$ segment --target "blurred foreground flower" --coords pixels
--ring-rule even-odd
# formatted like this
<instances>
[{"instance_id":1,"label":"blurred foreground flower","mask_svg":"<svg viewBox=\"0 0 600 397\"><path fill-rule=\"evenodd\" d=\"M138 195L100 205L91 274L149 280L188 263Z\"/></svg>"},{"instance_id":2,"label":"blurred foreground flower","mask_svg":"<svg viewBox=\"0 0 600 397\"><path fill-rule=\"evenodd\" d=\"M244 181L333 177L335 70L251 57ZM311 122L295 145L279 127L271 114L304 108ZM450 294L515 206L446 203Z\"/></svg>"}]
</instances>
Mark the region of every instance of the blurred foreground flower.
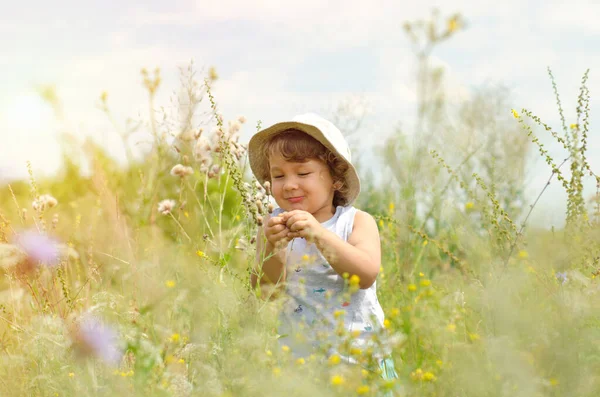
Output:
<instances>
[{"instance_id":1,"label":"blurred foreground flower","mask_svg":"<svg viewBox=\"0 0 600 397\"><path fill-rule=\"evenodd\" d=\"M30 261L32 261L34 265L41 263L51 266L56 265L59 261L60 256L58 242L45 235L39 233L35 231L28 231L21 234L16 240L16 245L24 251Z\"/></svg>"},{"instance_id":2,"label":"blurred foreground flower","mask_svg":"<svg viewBox=\"0 0 600 397\"><path fill-rule=\"evenodd\" d=\"M182 178L193 174L194 172L192 167L181 165L183 164L177 164L171 169L170 174L174 176L178 176Z\"/></svg>"},{"instance_id":3,"label":"blurred foreground flower","mask_svg":"<svg viewBox=\"0 0 600 397\"><path fill-rule=\"evenodd\" d=\"M561 284L565 284L568 280L567 273L565 272L558 272L560 273L556 273L556 276L557 280L561 282Z\"/></svg>"},{"instance_id":4,"label":"blurred foreground flower","mask_svg":"<svg viewBox=\"0 0 600 397\"><path fill-rule=\"evenodd\" d=\"M88 357L96 357L101 359L111 365L117 365L121 359L122 353L118 346L118 335L114 330L105 324L103 324L96 318L91 316L83 318L74 333L73 337L75 346L82 355Z\"/></svg>"},{"instance_id":5,"label":"blurred foreground flower","mask_svg":"<svg viewBox=\"0 0 600 397\"><path fill-rule=\"evenodd\" d=\"M35 199L32 204L32 208L36 211L42 212L48 209L52 208L58 204L58 202L55 198L48 194L44 194Z\"/></svg>"},{"instance_id":6,"label":"blurred foreground flower","mask_svg":"<svg viewBox=\"0 0 600 397\"><path fill-rule=\"evenodd\" d=\"M173 200L166 199L158 203L158 210L161 214L166 215L167 215L172 212L172 211L176 204L177 203Z\"/></svg>"}]
</instances>

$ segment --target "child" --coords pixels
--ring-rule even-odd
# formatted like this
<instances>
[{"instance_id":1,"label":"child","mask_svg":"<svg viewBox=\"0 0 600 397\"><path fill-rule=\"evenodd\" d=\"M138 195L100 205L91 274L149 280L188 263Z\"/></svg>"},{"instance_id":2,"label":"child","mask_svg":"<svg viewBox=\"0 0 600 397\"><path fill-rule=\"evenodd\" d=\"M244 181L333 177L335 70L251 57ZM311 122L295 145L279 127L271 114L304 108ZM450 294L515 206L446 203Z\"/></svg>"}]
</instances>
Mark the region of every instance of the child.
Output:
<instances>
[{"instance_id":1,"label":"child","mask_svg":"<svg viewBox=\"0 0 600 397\"><path fill-rule=\"evenodd\" d=\"M383 327L384 315L376 294L376 281L381 261L380 242L377 224L370 215L351 206L360 191L360 180L351 162L350 150L341 132L330 122L314 114L296 116L292 121L278 123L255 134L250 140L248 150L252 171L261 184L270 183L272 195L279 207L265 221L257 237L257 261L259 269L251 278L253 287L259 282L285 286L286 300L281 312L279 333L281 343L290 347L293 354L299 357L308 356L316 349L326 346L329 354L337 354L350 363L358 363L352 355L339 352L335 340L336 331L342 326L348 334L352 334L354 347L365 349L369 344L372 334ZM381 355L378 362L385 378L397 377L392 362ZM349 281L353 293L349 294L344 274Z\"/></svg>"}]
</instances>

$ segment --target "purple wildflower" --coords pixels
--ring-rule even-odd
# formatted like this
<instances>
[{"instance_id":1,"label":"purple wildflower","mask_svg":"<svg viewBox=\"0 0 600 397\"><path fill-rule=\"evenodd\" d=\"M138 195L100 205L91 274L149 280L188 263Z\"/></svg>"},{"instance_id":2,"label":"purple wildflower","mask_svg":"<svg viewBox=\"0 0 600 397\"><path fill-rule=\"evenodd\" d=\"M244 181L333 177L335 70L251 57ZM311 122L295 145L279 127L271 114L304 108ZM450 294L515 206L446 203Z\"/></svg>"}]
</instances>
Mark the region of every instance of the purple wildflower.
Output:
<instances>
[{"instance_id":1,"label":"purple wildflower","mask_svg":"<svg viewBox=\"0 0 600 397\"><path fill-rule=\"evenodd\" d=\"M20 234L16 241L17 245L25 252L30 260L34 262L40 262L50 266L54 266L58 264L60 258L58 246L58 242L47 236L34 231L27 231L21 234Z\"/></svg>"},{"instance_id":2,"label":"purple wildflower","mask_svg":"<svg viewBox=\"0 0 600 397\"><path fill-rule=\"evenodd\" d=\"M555 277L556 275L557 280L561 282L561 284L565 284L568 281L567 272L558 272L560 273L556 273Z\"/></svg>"},{"instance_id":3,"label":"purple wildflower","mask_svg":"<svg viewBox=\"0 0 600 397\"><path fill-rule=\"evenodd\" d=\"M114 330L105 324L103 324L95 318L90 316L83 319L80 325L79 331L76 337L80 350L86 354L95 356L112 365L117 365L121 359L122 353L117 344L118 340L118 335Z\"/></svg>"}]
</instances>

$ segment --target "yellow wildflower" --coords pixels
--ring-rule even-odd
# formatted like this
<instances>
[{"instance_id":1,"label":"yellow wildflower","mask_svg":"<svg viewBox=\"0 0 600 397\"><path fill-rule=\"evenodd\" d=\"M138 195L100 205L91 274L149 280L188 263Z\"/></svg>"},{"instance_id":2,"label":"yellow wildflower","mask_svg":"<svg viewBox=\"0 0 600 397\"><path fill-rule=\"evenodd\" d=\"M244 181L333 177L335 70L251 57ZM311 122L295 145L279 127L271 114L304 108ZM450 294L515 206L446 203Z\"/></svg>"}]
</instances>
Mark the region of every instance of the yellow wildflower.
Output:
<instances>
[{"instance_id":1,"label":"yellow wildflower","mask_svg":"<svg viewBox=\"0 0 600 397\"><path fill-rule=\"evenodd\" d=\"M425 372L423 375L423 380L426 381L430 381L432 382L436 380L436 379L435 375L431 372Z\"/></svg>"},{"instance_id":2,"label":"yellow wildflower","mask_svg":"<svg viewBox=\"0 0 600 397\"><path fill-rule=\"evenodd\" d=\"M379 225L382 229L384 226L384 221L380 219L379 221Z\"/></svg>"},{"instance_id":3,"label":"yellow wildflower","mask_svg":"<svg viewBox=\"0 0 600 397\"><path fill-rule=\"evenodd\" d=\"M469 211L470 210L474 208L474 203L472 202L467 202L465 205L465 210Z\"/></svg>"},{"instance_id":4,"label":"yellow wildflower","mask_svg":"<svg viewBox=\"0 0 600 397\"><path fill-rule=\"evenodd\" d=\"M456 329L456 325L453 323L451 323L447 325L446 329L450 332L454 332Z\"/></svg>"},{"instance_id":5,"label":"yellow wildflower","mask_svg":"<svg viewBox=\"0 0 600 397\"><path fill-rule=\"evenodd\" d=\"M420 277L424 277L424 273L420 272L419 275Z\"/></svg>"},{"instance_id":6,"label":"yellow wildflower","mask_svg":"<svg viewBox=\"0 0 600 397\"><path fill-rule=\"evenodd\" d=\"M573 124L571 124L570 127L572 129L578 129L579 127L579 125L575 123Z\"/></svg>"},{"instance_id":7,"label":"yellow wildflower","mask_svg":"<svg viewBox=\"0 0 600 397\"><path fill-rule=\"evenodd\" d=\"M522 259L528 258L528 252L524 250L520 250L518 253L518 257Z\"/></svg>"},{"instance_id":8,"label":"yellow wildflower","mask_svg":"<svg viewBox=\"0 0 600 397\"><path fill-rule=\"evenodd\" d=\"M353 338L356 338L360 336L361 335L361 331L359 330L353 330L351 334Z\"/></svg>"},{"instance_id":9,"label":"yellow wildflower","mask_svg":"<svg viewBox=\"0 0 600 397\"><path fill-rule=\"evenodd\" d=\"M512 109L512 113L514 118L518 119L520 117L518 112L514 109Z\"/></svg>"},{"instance_id":10,"label":"yellow wildflower","mask_svg":"<svg viewBox=\"0 0 600 397\"><path fill-rule=\"evenodd\" d=\"M344 382L344 378L341 376L339 375L335 375L331 377L331 384L335 386L338 386L343 384Z\"/></svg>"},{"instance_id":11,"label":"yellow wildflower","mask_svg":"<svg viewBox=\"0 0 600 397\"><path fill-rule=\"evenodd\" d=\"M272 356L272 354L271 350L267 350L266 353L268 356Z\"/></svg>"},{"instance_id":12,"label":"yellow wildflower","mask_svg":"<svg viewBox=\"0 0 600 397\"><path fill-rule=\"evenodd\" d=\"M449 32L453 32L457 30L459 26L458 23L457 19L454 17L448 21L448 30Z\"/></svg>"},{"instance_id":13,"label":"yellow wildflower","mask_svg":"<svg viewBox=\"0 0 600 397\"><path fill-rule=\"evenodd\" d=\"M67 375L70 377L74 377L76 375L72 372L71 372Z\"/></svg>"},{"instance_id":14,"label":"yellow wildflower","mask_svg":"<svg viewBox=\"0 0 600 397\"><path fill-rule=\"evenodd\" d=\"M392 202L390 202L389 206L389 210L390 212L394 212L395 208L395 204Z\"/></svg>"},{"instance_id":15,"label":"yellow wildflower","mask_svg":"<svg viewBox=\"0 0 600 397\"><path fill-rule=\"evenodd\" d=\"M331 356L330 355L328 362L331 365L336 365L340 363L341 361L341 359L339 355L335 354Z\"/></svg>"},{"instance_id":16,"label":"yellow wildflower","mask_svg":"<svg viewBox=\"0 0 600 397\"><path fill-rule=\"evenodd\" d=\"M469 333L468 336L469 334L469 339L472 341L476 341L480 339L480 338L479 334L475 333Z\"/></svg>"},{"instance_id":17,"label":"yellow wildflower","mask_svg":"<svg viewBox=\"0 0 600 397\"><path fill-rule=\"evenodd\" d=\"M302 257L302 259L304 262L308 262L310 259L310 257L306 254L305 253Z\"/></svg>"},{"instance_id":18,"label":"yellow wildflower","mask_svg":"<svg viewBox=\"0 0 600 397\"><path fill-rule=\"evenodd\" d=\"M345 311L343 310L335 310L333 314L336 319L344 315L345 313Z\"/></svg>"},{"instance_id":19,"label":"yellow wildflower","mask_svg":"<svg viewBox=\"0 0 600 397\"><path fill-rule=\"evenodd\" d=\"M369 371L365 370L367 369L362 369L361 372L363 378L367 378L369 375Z\"/></svg>"},{"instance_id":20,"label":"yellow wildflower","mask_svg":"<svg viewBox=\"0 0 600 397\"><path fill-rule=\"evenodd\" d=\"M431 285L431 281L427 279L425 279L420 281L420 285L423 287L426 287Z\"/></svg>"},{"instance_id":21,"label":"yellow wildflower","mask_svg":"<svg viewBox=\"0 0 600 397\"><path fill-rule=\"evenodd\" d=\"M428 240L424 240L422 244L424 246L426 246L428 244Z\"/></svg>"},{"instance_id":22,"label":"yellow wildflower","mask_svg":"<svg viewBox=\"0 0 600 397\"><path fill-rule=\"evenodd\" d=\"M278 367L274 367L273 370L273 374L276 376L280 376L281 372L281 369Z\"/></svg>"},{"instance_id":23,"label":"yellow wildflower","mask_svg":"<svg viewBox=\"0 0 600 397\"><path fill-rule=\"evenodd\" d=\"M360 282L360 277L357 275L355 274L350 277L349 282L350 286L358 286Z\"/></svg>"},{"instance_id":24,"label":"yellow wildflower","mask_svg":"<svg viewBox=\"0 0 600 397\"><path fill-rule=\"evenodd\" d=\"M183 364L185 363L185 360L181 358L178 360L178 363Z\"/></svg>"},{"instance_id":25,"label":"yellow wildflower","mask_svg":"<svg viewBox=\"0 0 600 397\"><path fill-rule=\"evenodd\" d=\"M175 333L171 335L170 340L171 342L176 343L180 340L180 335L177 333Z\"/></svg>"},{"instance_id":26,"label":"yellow wildflower","mask_svg":"<svg viewBox=\"0 0 600 397\"><path fill-rule=\"evenodd\" d=\"M177 283L173 280L167 280L165 283L166 287L171 288L173 288L176 284Z\"/></svg>"},{"instance_id":27,"label":"yellow wildflower","mask_svg":"<svg viewBox=\"0 0 600 397\"><path fill-rule=\"evenodd\" d=\"M289 352L290 350L289 346L285 345L284 344L281 348L283 352Z\"/></svg>"},{"instance_id":28,"label":"yellow wildflower","mask_svg":"<svg viewBox=\"0 0 600 397\"><path fill-rule=\"evenodd\" d=\"M549 381L551 386L555 386L559 385L559 383L558 379L554 378L553 378L549 379Z\"/></svg>"},{"instance_id":29,"label":"yellow wildflower","mask_svg":"<svg viewBox=\"0 0 600 397\"><path fill-rule=\"evenodd\" d=\"M300 365L306 364L305 363L305 359L303 358L298 358L296 361L297 364Z\"/></svg>"},{"instance_id":30,"label":"yellow wildflower","mask_svg":"<svg viewBox=\"0 0 600 397\"><path fill-rule=\"evenodd\" d=\"M356 348L354 347L350 349L350 354L353 355L357 356L362 354L362 350L360 348Z\"/></svg>"},{"instance_id":31,"label":"yellow wildflower","mask_svg":"<svg viewBox=\"0 0 600 397\"><path fill-rule=\"evenodd\" d=\"M356 390L357 394L360 395L368 394L370 390L369 386L367 385L361 385L363 386L359 386Z\"/></svg>"},{"instance_id":32,"label":"yellow wildflower","mask_svg":"<svg viewBox=\"0 0 600 397\"><path fill-rule=\"evenodd\" d=\"M417 286L414 284L409 284L408 286L408 290L412 292L412 291L416 291L417 290Z\"/></svg>"},{"instance_id":33,"label":"yellow wildflower","mask_svg":"<svg viewBox=\"0 0 600 397\"><path fill-rule=\"evenodd\" d=\"M386 328L390 328L391 326L391 322L387 319L385 319L384 322L384 327Z\"/></svg>"},{"instance_id":34,"label":"yellow wildflower","mask_svg":"<svg viewBox=\"0 0 600 397\"><path fill-rule=\"evenodd\" d=\"M393 317L397 317L400 313L400 310L397 308L393 308L390 312L390 317L395 318Z\"/></svg>"},{"instance_id":35,"label":"yellow wildflower","mask_svg":"<svg viewBox=\"0 0 600 397\"><path fill-rule=\"evenodd\" d=\"M199 250L195 253L200 257L204 257L206 256L204 252L200 250Z\"/></svg>"}]
</instances>

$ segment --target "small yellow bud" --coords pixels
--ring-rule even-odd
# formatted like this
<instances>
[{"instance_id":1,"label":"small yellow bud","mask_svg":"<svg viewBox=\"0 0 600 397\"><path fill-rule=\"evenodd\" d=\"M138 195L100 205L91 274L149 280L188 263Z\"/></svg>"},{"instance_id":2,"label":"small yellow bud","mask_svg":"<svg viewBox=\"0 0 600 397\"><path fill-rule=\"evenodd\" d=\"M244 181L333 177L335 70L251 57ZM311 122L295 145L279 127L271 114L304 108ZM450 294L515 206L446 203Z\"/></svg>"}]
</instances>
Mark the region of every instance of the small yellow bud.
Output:
<instances>
[{"instance_id":1,"label":"small yellow bud","mask_svg":"<svg viewBox=\"0 0 600 397\"><path fill-rule=\"evenodd\" d=\"M331 365L336 365L340 363L341 361L341 359L339 355L335 354L331 356L330 355L328 362Z\"/></svg>"},{"instance_id":2,"label":"small yellow bud","mask_svg":"<svg viewBox=\"0 0 600 397\"><path fill-rule=\"evenodd\" d=\"M344 378L341 376L339 375L335 375L331 377L331 384L335 386L338 386L343 384L344 382Z\"/></svg>"}]
</instances>

